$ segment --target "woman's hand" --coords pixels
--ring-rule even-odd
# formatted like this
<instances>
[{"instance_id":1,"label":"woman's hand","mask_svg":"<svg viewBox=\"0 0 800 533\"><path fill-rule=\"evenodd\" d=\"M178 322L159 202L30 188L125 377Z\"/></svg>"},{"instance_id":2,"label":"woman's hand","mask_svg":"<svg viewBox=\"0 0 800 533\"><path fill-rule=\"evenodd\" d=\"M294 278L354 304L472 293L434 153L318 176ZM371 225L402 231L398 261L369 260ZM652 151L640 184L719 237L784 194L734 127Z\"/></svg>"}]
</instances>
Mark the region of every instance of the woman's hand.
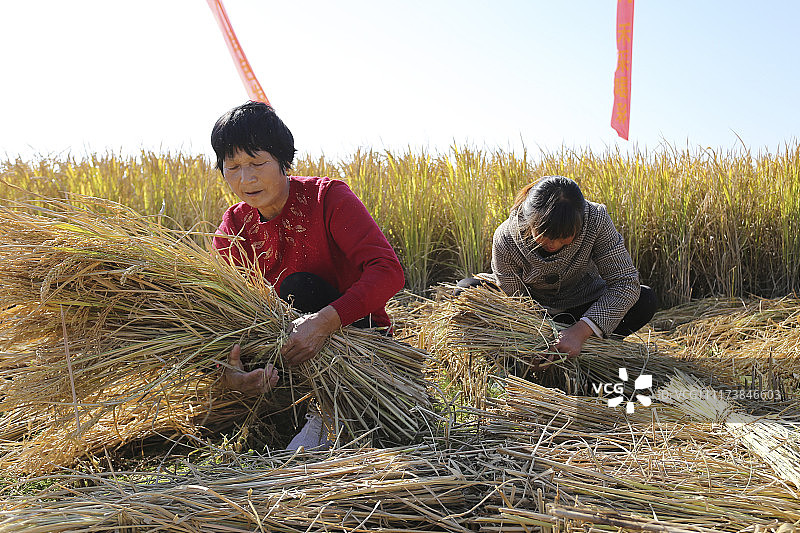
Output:
<instances>
[{"instance_id":1,"label":"woman's hand","mask_svg":"<svg viewBox=\"0 0 800 533\"><path fill-rule=\"evenodd\" d=\"M590 326L582 320L578 320L575 324L561 331L559 335L559 339L553 347L558 351L567 354L568 358L577 357L580 353L585 342L588 338L592 336L593 332Z\"/></svg>"},{"instance_id":2,"label":"woman's hand","mask_svg":"<svg viewBox=\"0 0 800 533\"><path fill-rule=\"evenodd\" d=\"M276 385L278 380L278 373L272 364L267 364L265 368L261 368L248 372L244 372L244 367L240 359L241 349L239 345L235 344L230 352L227 363L231 366L223 369L222 384L226 388L239 391L247 395L256 395L266 393Z\"/></svg>"},{"instance_id":3,"label":"woman's hand","mask_svg":"<svg viewBox=\"0 0 800 533\"><path fill-rule=\"evenodd\" d=\"M321 350L329 335L341 327L341 320L336 310L332 306L327 306L318 312L303 316L293 321L291 331L288 339L281 350L287 364L291 366L303 363L316 356Z\"/></svg>"}]
</instances>

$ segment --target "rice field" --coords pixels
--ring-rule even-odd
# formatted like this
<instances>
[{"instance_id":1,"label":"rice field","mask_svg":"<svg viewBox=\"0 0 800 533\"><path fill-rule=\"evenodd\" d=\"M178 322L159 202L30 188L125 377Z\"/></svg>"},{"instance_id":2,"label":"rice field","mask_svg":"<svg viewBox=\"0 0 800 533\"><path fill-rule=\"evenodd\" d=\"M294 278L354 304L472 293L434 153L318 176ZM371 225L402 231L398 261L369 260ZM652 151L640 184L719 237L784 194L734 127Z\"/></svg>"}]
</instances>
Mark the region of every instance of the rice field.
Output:
<instances>
[{"instance_id":1,"label":"rice field","mask_svg":"<svg viewBox=\"0 0 800 533\"><path fill-rule=\"evenodd\" d=\"M398 331L393 339L347 327L332 337L319 358L297 370L282 369L281 387L253 401L216 385L229 345L238 341L251 361L274 361L293 313L264 282L209 255L207 238L232 198L208 160L182 154L64 156L0 163L0 281L0 532L194 531L581 532L595 531L729 532L786 532L800 529L800 301L797 297L800 146L776 154L692 152L669 148L653 153L595 155L571 151L533 156L455 146L446 154L359 152L342 161L300 159L296 174L341 176L361 197L398 252L407 274L407 287L387 306ZM575 177L589 198L607 204L645 280L660 293L662 309L646 329L624 339L590 340L579 358L533 369L530 359L546 353L560 326L530 302L478 287L453 298L450 282L488 268L490 237L520 186L546 173ZM290 452L282 449L300 423L309 397L339 429L333 450Z\"/></svg>"},{"instance_id":2,"label":"rice field","mask_svg":"<svg viewBox=\"0 0 800 533\"><path fill-rule=\"evenodd\" d=\"M752 153L745 149L725 151L664 146L652 151L634 151L630 154L568 150L553 153L521 154L456 145L443 154L411 149L398 153L361 150L338 161L300 157L293 171L300 175L322 175L344 179L361 198L398 253L406 273L408 290L420 295L439 282L446 282L489 269L490 237L499 223L506 218L515 193L525 184L543 175L560 174L577 180L588 199L606 204L632 255L644 281L655 289L664 308L709 296L745 297L751 295L773 298L796 292L800 283L800 144L793 142L774 152ZM0 199L25 196L13 186L56 198L68 192L110 199L145 215L157 216L167 228L215 230L225 208L236 201L209 160L185 154L143 152L136 157L105 154L44 156L34 161L0 160Z\"/></svg>"}]
</instances>

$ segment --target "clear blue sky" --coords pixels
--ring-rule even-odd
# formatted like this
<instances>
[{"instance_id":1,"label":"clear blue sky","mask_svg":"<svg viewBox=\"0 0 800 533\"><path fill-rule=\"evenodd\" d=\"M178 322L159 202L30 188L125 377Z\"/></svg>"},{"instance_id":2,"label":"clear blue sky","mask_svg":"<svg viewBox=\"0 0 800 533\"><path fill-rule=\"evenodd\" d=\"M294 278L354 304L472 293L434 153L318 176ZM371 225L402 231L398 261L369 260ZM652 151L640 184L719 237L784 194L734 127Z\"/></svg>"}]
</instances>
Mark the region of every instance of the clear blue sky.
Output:
<instances>
[{"instance_id":1,"label":"clear blue sky","mask_svg":"<svg viewBox=\"0 0 800 533\"><path fill-rule=\"evenodd\" d=\"M340 0L283 1L223 0L234 29L269 99L293 132L301 153L343 156L360 147L445 151L451 142L489 148L518 149L522 142L531 150L567 147L602 152L615 146L654 150L664 141L677 146L736 148L739 135L749 149L773 151L798 139L800 79L800 1L637 1L635 10L630 141L621 140L609 126L615 64L615 0L537 1L408 0L403 2ZM0 66L0 156L115 150L133 154L141 148L211 154L207 139L216 117L248 98L205 0L67 1L29 0L3 3Z\"/></svg>"}]
</instances>

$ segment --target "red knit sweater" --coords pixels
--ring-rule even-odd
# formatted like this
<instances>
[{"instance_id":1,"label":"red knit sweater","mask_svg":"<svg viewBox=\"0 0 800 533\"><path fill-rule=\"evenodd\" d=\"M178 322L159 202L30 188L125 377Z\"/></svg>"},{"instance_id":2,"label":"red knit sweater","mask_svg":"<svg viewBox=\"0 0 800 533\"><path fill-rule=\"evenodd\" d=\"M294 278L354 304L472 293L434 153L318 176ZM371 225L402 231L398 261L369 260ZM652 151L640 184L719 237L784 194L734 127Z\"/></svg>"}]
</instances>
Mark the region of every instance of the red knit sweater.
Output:
<instances>
[{"instance_id":1,"label":"red knit sweater","mask_svg":"<svg viewBox=\"0 0 800 533\"><path fill-rule=\"evenodd\" d=\"M343 295L331 304L337 311L344 326L370 314L376 326L390 326L384 304L405 285L402 268L393 249L363 204L344 182L326 178L290 176L289 198L278 216L263 223L257 210L243 202L231 206L225 213L217 233L244 237L244 241L234 242L222 237L215 237L212 245L239 266L256 262L266 279L277 288L286 276L295 272L308 272L321 276ZM240 245L247 257L246 261L242 261Z\"/></svg>"}]
</instances>

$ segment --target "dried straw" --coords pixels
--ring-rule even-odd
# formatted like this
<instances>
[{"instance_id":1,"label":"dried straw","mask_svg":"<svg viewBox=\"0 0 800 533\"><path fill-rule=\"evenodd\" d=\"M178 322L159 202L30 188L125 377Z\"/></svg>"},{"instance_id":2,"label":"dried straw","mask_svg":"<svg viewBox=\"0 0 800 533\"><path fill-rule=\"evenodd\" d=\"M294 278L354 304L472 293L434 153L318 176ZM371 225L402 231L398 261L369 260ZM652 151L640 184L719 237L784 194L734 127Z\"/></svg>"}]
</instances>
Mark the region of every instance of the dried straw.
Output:
<instances>
[{"instance_id":1,"label":"dried straw","mask_svg":"<svg viewBox=\"0 0 800 533\"><path fill-rule=\"evenodd\" d=\"M409 449L378 450L366 449L361 451L343 450L329 454L310 454L294 457L284 453L269 457L242 455L218 465L219 458L202 465L192 464L176 472L110 472L92 475L61 474L49 477L52 487L31 494L7 497L0 507L0 532L120 531L215 532L276 531L290 532L323 531L366 532L377 530L404 533L420 531L447 531L463 533L470 531L449 515L466 508L465 493L474 483L443 465Z\"/></svg>"},{"instance_id":2,"label":"dried straw","mask_svg":"<svg viewBox=\"0 0 800 533\"><path fill-rule=\"evenodd\" d=\"M101 531L127 527L131 530L192 531L412 531L483 531L487 532L586 531L588 526L625 531L699 532L785 529L800 519L799 499L744 447L732 446L728 432L687 420L682 411L657 403L630 416L621 409L611 410L596 398L570 397L518 378L503 379L504 391L487 410L470 409L454 416L448 432L431 434L427 445L391 450L360 449L291 456L282 451L269 457L230 453L156 472L120 471L97 474L58 474L50 490L26 490L36 479L0 490L0 531Z\"/></svg>"},{"instance_id":3,"label":"dried straw","mask_svg":"<svg viewBox=\"0 0 800 533\"><path fill-rule=\"evenodd\" d=\"M415 438L420 420L415 407L429 405L423 371L426 353L376 332L346 328L332 335L318 357L297 368L284 368L279 353L288 324L298 316L255 271L239 270L195 244L185 233L171 231L119 205L96 199L72 197L69 202L45 198L39 205L21 204L0 210L0 275L3 280L0 367L0 411L33 421L52 406L60 413L53 423L64 426L80 420L82 432L117 410L130 411L140 404L176 403L169 391L192 390L199 381L217 375L233 343L238 342L251 366L272 362L281 370L283 384L265 399L273 412L287 409L285 389L295 392L293 401L311 391L325 413L352 437L377 428L375 436L397 442ZM48 447L52 442L29 431L26 444ZM77 413L70 418L62 408L68 407ZM82 434L72 433L73 440L82 440Z\"/></svg>"},{"instance_id":4,"label":"dried straw","mask_svg":"<svg viewBox=\"0 0 800 533\"><path fill-rule=\"evenodd\" d=\"M658 351L653 343L615 338L601 339L593 337L586 341L581 355L575 360L565 360L563 355L552 348L560 330L566 327L553 321L546 311L528 297L510 296L484 286L467 289L454 298L451 286L443 286L428 314L420 322L422 346L430 351L445 378L452 381L467 403L481 407L490 376L514 374L553 387L557 387L571 393L593 394L592 384L615 383L620 381L619 368L627 368L642 374L651 374L656 384L666 381L676 367L713 381L708 372L699 366ZM549 357L555 361L551 364L541 365L538 370L534 365Z\"/></svg>"},{"instance_id":5,"label":"dried straw","mask_svg":"<svg viewBox=\"0 0 800 533\"><path fill-rule=\"evenodd\" d=\"M741 412L734 403L729 401L714 390L704 386L694 378L679 372L671 379L669 384L658 391L658 396L661 400L675 405L697 420L719 423L736 439L771 466L777 475L800 489L800 423L788 421L776 416L758 417Z\"/></svg>"},{"instance_id":6,"label":"dried straw","mask_svg":"<svg viewBox=\"0 0 800 533\"><path fill-rule=\"evenodd\" d=\"M576 524L614 525L628 531L738 531L757 525L761 528L800 521L800 498L758 457L745 448L734 444L727 431L687 419L682 410L658 403L629 416L621 409L611 410L596 398L569 397L517 378L505 380L506 398L493 400L489 409L479 417L488 422L472 428L478 434L471 440L465 433L450 441L473 442L471 462L482 466L481 478L502 492L500 507L494 509L488 500L480 520L481 524L496 523L514 532L513 526L565 526L571 521Z\"/></svg>"}]
</instances>

